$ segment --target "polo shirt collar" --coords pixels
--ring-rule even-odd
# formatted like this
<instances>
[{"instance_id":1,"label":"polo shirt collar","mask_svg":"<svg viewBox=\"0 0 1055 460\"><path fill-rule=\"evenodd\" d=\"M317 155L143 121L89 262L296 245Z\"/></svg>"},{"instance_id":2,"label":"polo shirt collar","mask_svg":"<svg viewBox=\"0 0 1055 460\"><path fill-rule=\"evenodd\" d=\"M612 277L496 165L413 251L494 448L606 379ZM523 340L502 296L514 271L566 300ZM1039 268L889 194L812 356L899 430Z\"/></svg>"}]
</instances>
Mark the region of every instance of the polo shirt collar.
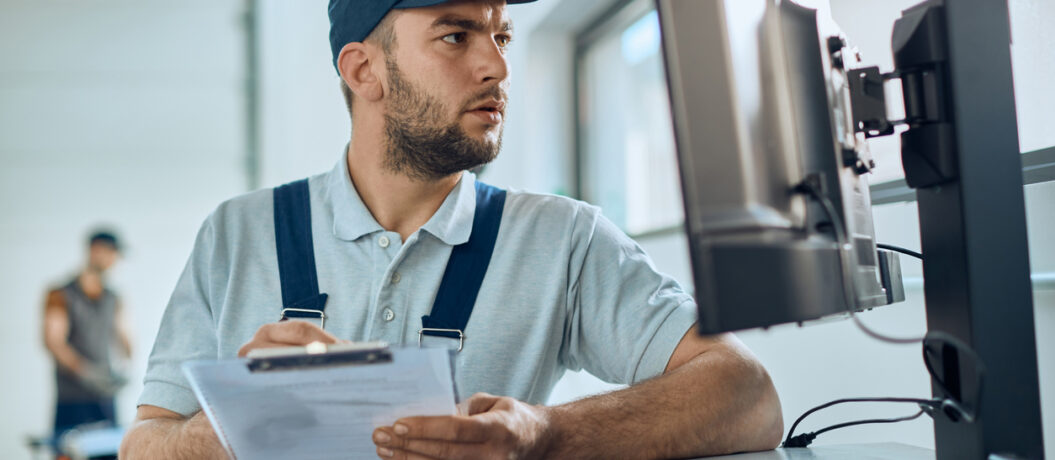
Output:
<instances>
[{"instance_id":1,"label":"polo shirt collar","mask_svg":"<svg viewBox=\"0 0 1055 460\"><path fill-rule=\"evenodd\" d=\"M347 241L354 241L365 235L384 230L374 218L359 196L350 178L346 156L342 154L341 159L330 173L327 182L329 192L326 198L333 212L334 219L333 232L337 238Z\"/></svg>"},{"instance_id":2,"label":"polo shirt collar","mask_svg":"<svg viewBox=\"0 0 1055 460\"><path fill-rule=\"evenodd\" d=\"M448 195L436 213L422 226L422 230L428 232L448 245L453 246L467 242L471 234L476 205L475 175L469 172L463 172L460 180Z\"/></svg>"},{"instance_id":3,"label":"polo shirt collar","mask_svg":"<svg viewBox=\"0 0 1055 460\"><path fill-rule=\"evenodd\" d=\"M384 230L372 215L359 196L350 177L346 158L342 155L341 159L330 173L327 182L329 192L326 197L334 215L333 233L337 238L347 241L354 241L366 235ZM476 204L475 177L472 173L464 172L458 183L448 195L440 207L421 229L451 246L467 242L471 233Z\"/></svg>"}]
</instances>

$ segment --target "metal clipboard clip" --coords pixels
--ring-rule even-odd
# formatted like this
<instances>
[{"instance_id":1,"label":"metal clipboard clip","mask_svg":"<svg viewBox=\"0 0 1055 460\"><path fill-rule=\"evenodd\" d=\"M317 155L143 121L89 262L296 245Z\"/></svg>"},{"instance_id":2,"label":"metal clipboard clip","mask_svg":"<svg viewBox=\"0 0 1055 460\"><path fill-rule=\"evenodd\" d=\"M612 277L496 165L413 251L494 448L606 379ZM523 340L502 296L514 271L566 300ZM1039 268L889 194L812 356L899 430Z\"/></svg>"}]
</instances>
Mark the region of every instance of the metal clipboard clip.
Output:
<instances>
[{"instance_id":1,"label":"metal clipboard clip","mask_svg":"<svg viewBox=\"0 0 1055 460\"><path fill-rule=\"evenodd\" d=\"M340 366L361 365L388 363L393 361L392 353L386 342L362 342L327 345L320 342L314 342L304 347L288 347L257 349L250 351L247 366L250 372L260 372L307 369Z\"/></svg>"},{"instance_id":2,"label":"metal clipboard clip","mask_svg":"<svg viewBox=\"0 0 1055 460\"><path fill-rule=\"evenodd\" d=\"M458 346L457 350L458 352L462 351L464 343L464 336L463 331L456 329L432 328L423 328L418 330L418 344L421 349L423 336L426 332L439 332L444 333L457 334L458 341Z\"/></svg>"},{"instance_id":3,"label":"metal clipboard clip","mask_svg":"<svg viewBox=\"0 0 1055 460\"><path fill-rule=\"evenodd\" d=\"M283 308L280 313L280 317L279 321L290 319L286 315L287 312L303 313L311 315L316 315L320 320L320 327L324 329L326 316L323 311L315 309L291 308Z\"/></svg>"}]
</instances>

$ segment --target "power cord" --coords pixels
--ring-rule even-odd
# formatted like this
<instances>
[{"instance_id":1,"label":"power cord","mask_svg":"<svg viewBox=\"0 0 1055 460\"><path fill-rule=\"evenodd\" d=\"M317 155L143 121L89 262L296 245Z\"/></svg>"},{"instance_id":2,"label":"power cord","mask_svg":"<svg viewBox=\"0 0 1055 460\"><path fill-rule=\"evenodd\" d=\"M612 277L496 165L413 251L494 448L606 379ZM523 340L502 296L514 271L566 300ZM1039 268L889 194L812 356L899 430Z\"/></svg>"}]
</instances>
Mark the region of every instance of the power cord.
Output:
<instances>
[{"instance_id":1,"label":"power cord","mask_svg":"<svg viewBox=\"0 0 1055 460\"><path fill-rule=\"evenodd\" d=\"M799 417L793 424L786 438L781 447L808 447L816 437L826 432L845 427L867 424L892 423L913 420L924 414L931 414L942 406L942 401L937 399L900 398L891 397L867 397L863 398L846 398L832 401L812 408ZM915 403L922 408L916 413L909 416L881 419L869 419L847 422L829 426L815 431L794 435L795 430L801 421L811 414L818 411L832 406L852 402L882 402Z\"/></svg>"},{"instance_id":2,"label":"power cord","mask_svg":"<svg viewBox=\"0 0 1055 460\"><path fill-rule=\"evenodd\" d=\"M883 249L911 256L920 260L923 260L923 255L920 253L912 250L897 246L888 244L878 243L876 245L878 249Z\"/></svg>"},{"instance_id":3,"label":"power cord","mask_svg":"<svg viewBox=\"0 0 1055 460\"><path fill-rule=\"evenodd\" d=\"M900 338L883 335L866 326L855 313L853 306L853 287L845 253L849 250L847 231L832 203L820 190L820 177L814 173L794 189L800 193L807 193L821 204L827 216L835 228L840 247L839 256L842 268L843 291L850 315L858 327L868 335L882 341L901 344L922 342L923 346L923 359L928 373L946 395L953 395L945 381L936 373L930 357L938 352L932 347L936 342L948 345L971 358L975 364L976 376L975 394L969 400L980 401L981 388L985 367L977 353L966 343L949 334L939 331L931 331L921 338ZM974 420L976 413L955 400L944 399L941 407L952 420L962 419L970 423ZM921 253L897 246L877 243L877 247L905 254L923 260Z\"/></svg>"},{"instance_id":4,"label":"power cord","mask_svg":"<svg viewBox=\"0 0 1055 460\"><path fill-rule=\"evenodd\" d=\"M893 423L914 420L924 414L934 418L936 414L943 414L954 422L974 423L977 416L976 408L972 409L957 401L950 398L934 398L930 399L887 397L863 397L838 399L815 407L802 414L792 425L781 447L808 447L819 435L836 429L866 424ZM832 406L852 402L880 402L915 403L920 407L920 411L912 415L892 418L866 419L836 424L811 432L795 435L794 433L799 424L808 416L818 411ZM928 372L945 394L950 394L946 387L946 383L935 374L926 355L928 347L924 346L925 361ZM977 387L978 391L973 397L977 401L981 391L982 365L980 361L976 361L979 371L977 375ZM964 349L977 359L970 347ZM928 337L928 340L944 340L948 338L937 339Z\"/></svg>"},{"instance_id":5,"label":"power cord","mask_svg":"<svg viewBox=\"0 0 1055 460\"><path fill-rule=\"evenodd\" d=\"M939 352L934 349L935 344L947 345L971 358L975 365L975 378L976 382L974 394L968 400L980 402L981 387L985 371L984 365L977 353L966 343L949 334L938 331L931 331L924 337L922 350L924 363L927 371L931 378L946 395L953 394L943 378L938 375L932 363L932 356ZM977 410L963 405L952 399L944 399L942 403L941 410L953 421L963 420L969 423L975 421ZM918 259L923 260L922 253L894 245L877 243L877 248L901 253Z\"/></svg>"},{"instance_id":6,"label":"power cord","mask_svg":"<svg viewBox=\"0 0 1055 460\"><path fill-rule=\"evenodd\" d=\"M870 329L855 315L854 302L855 297L851 271L846 254L850 249L848 233L833 204L822 192L820 175L812 174L794 188L794 192L809 195L821 205L835 230L838 246L838 255L842 273L842 290L849 314L859 328L868 335L882 341L901 344L922 342L924 364L929 375L945 395L955 395L949 388L945 379L938 375L932 363L932 355L940 353L934 348L935 344L947 345L971 358L975 365L975 392L970 399L976 401L974 409L952 398L939 398L927 399L886 397L870 398L846 398L832 401L810 409L796 420L789 431L782 447L808 447L818 435L836 429L865 424L892 423L913 420L924 414L934 417L934 413L942 413L954 422L963 421L970 424L976 419L985 368L979 356L969 345L949 334L938 331L931 331L921 338L901 338L886 336ZM887 402L916 403L921 409L913 415L884 419L866 419L836 424L811 432L794 435L795 428L810 414L831 406L852 402ZM899 252L923 260L922 253L887 244L877 244L878 248Z\"/></svg>"},{"instance_id":7,"label":"power cord","mask_svg":"<svg viewBox=\"0 0 1055 460\"><path fill-rule=\"evenodd\" d=\"M853 249L849 242L848 232L833 204L821 190L821 177L817 174L811 174L797 186L793 188L793 192L809 195L820 204L835 230L838 247L837 252L841 270L841 287L847 311L857 327L870 337L885 342L897 344L913 344L922 342L924 337L895 337L883 334L872 329L863 323L857 315L854 307L856 296L854 292L855 287L852 281L853 277L847 254Z\"/></svg>"}]
</instances>

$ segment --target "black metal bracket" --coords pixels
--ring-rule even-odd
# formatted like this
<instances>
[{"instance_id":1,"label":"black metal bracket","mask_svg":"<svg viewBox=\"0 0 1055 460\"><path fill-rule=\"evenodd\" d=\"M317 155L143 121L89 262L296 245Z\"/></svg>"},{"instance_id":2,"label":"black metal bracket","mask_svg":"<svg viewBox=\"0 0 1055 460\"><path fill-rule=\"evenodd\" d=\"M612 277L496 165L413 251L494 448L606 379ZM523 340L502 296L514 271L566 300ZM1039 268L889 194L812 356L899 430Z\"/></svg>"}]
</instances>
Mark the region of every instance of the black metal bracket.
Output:
<instances>
[{"instance_id":1,"label":"black metal bracket","mask_svg":"<svg viewBox=\"0 0 1055 460\"><path fill-rule=\"evenodd\" d=\"M886 100L884 84L888 78L881 74L878 67L866 67L864 68L851 69L847 71L848 84L851 95L851 101L855 132L863 132L867 138L889 135L894 133L895 122L888 120L886 113Z\"/></svg>"},{"instance_id":2,"label":"black metal bracket","mask_svg":"<svg viewBox=\"0 0 1055 460\"><path fill-rule=\"evenodd\" d=\"M901 135L902 145L902 161L908 185L913 188L931 187L953 181L958 178L958 169L954 122L949 103L951 88L945 18L941 7L911 9L905 12L903 18L895 23L892 39L895 69L894 75L901 79L905 109L905 122L910 128Z\"/></svg>"},{"instance_id":3,"label":"black metal bracket","mask_svg":"<svg viewBox=\"0 0 1055 460\"><path fill-rule=\"evenodd\" d=\"M865 67L846 70L851 97L852 114L855 132L862 133L868 138L895 134L895 125L908 125L909 129L902 133L902 161L908 185L913 188L923 188L951 182L957 178L958 165L956 161L954 120L947 104L949 87L948 57L944 18L939 9L931 8L905 12L905 18L897 23L893 32L893 44L895 71L883 74L878 67ZM885 82L898 78L901 83L906 117L900 120L891 120L887 118ZM829 39L829 50L836 59L835 41Z\"/></svg>"}]
</instances>

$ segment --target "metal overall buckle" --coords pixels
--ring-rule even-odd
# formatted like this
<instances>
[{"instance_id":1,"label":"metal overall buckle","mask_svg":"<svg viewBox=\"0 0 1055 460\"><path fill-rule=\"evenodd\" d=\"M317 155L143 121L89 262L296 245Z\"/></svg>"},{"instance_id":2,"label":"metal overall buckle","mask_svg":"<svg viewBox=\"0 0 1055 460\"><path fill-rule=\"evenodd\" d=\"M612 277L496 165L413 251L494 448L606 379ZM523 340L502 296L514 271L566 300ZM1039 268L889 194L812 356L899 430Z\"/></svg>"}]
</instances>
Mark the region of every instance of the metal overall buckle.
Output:
<instances>
[{"instance_id":1,"label":"metal overall buckle","mask_svg":"<svg viewBox=\"0 0 1055 460\"><path fill-rule=\"evenodd\" d=\"M458 341L459 341L457 350L458 352L462 351L464 343L464 335L462 330L456 329L432 328L423 328L418 330L418 344L420 349L422 343L422 339L425 332L435 332L456 333L458 336Z\"/></svg>"},{"instance_id":2,"label":"metal overall buckle","mask_svg":"<svg viewBox=\"0 0 1055 460\"><path fill-rule=\"evenodd\" d=\"M323 311L314 309L292 308L283 308L280 313L280 317L279 321L287 320L286 313L289 312L303 313L307 314L316 315L320 320L320 327L324 329L326 316Z\"/></svg>"}]
</instances>

